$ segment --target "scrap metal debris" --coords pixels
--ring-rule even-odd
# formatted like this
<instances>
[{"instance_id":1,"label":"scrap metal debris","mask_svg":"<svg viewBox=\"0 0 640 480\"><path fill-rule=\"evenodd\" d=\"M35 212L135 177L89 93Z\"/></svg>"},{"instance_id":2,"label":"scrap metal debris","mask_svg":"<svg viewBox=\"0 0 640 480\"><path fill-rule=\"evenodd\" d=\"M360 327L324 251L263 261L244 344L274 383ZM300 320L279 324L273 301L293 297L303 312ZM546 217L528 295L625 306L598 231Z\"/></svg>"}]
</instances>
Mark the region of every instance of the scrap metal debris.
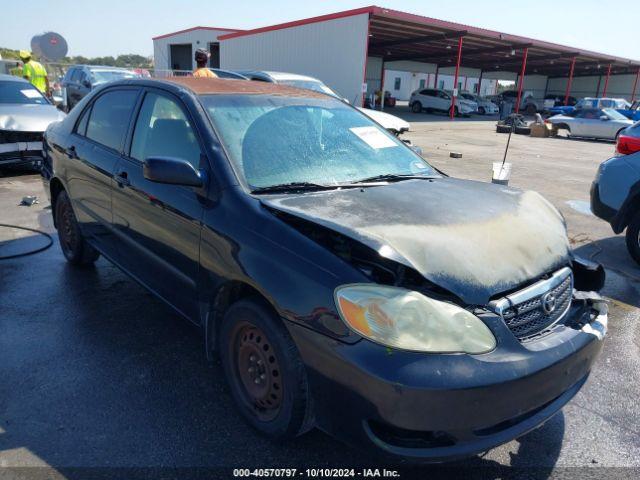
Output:
<instances>
[{"instance_id":1,"label":"scrap metal debris","mask_svg":"<svg viewBox=\"0 0 640 480\"><path fill-rule=\"evenodd\" d=\"M39 204L39 200L37 196L26 196L22 198L22 200L19 205L24 206L31 206L35 204Z\"/></svg>"}]
</instances>

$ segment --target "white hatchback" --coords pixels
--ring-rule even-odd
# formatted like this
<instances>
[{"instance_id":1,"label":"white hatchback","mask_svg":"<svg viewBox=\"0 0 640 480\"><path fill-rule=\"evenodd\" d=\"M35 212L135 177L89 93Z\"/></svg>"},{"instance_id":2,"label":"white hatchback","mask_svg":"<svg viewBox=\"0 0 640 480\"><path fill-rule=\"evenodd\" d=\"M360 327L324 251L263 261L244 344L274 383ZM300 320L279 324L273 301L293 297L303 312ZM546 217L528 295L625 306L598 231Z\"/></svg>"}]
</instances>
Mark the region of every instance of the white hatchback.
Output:
<instances>
[{"instance_id":1,"label":"white hatchback","mask_svg":"<svg viewBox=\"0 0 640 480\"><path fill-rule=\"evenodd\" d=\"M411 109L414 113L419 113L425 110L433 110L446 112L450 112L452 100L451 93L440 89L424 89L413 92L410 98L409 105ZM455 103L454 112L456 115L463 114L468 114L476 112L478 108L477 102L467 100L461 97L457 97Z\"/></svg>"}]
</instances>

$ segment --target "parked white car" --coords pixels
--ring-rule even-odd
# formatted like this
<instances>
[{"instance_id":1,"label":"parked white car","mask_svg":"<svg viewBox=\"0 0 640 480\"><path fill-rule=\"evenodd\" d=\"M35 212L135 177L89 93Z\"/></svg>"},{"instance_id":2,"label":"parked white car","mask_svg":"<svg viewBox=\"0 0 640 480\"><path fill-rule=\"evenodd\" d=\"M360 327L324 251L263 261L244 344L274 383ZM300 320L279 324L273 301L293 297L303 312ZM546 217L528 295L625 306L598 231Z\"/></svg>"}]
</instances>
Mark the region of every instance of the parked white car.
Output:
<instances>
[{"instance_id":1,"label":"parked white car","mask_svg":"<svg viewBox=\"0 0 640 480\"><path fill-rule=\"evenodd\" d=\"M263 81L291 86L315 91L336 97L348 103L348 100L343 98L320 80L316 78L308 76L284 72L262 71L239 71L238 73L251 80ZM409 123L396 116L383 112L375 110L358 107L360 111L378 123L383 127L395 135L399 135L409 130L410 126Z\"/></svg>"},{"instance_id":2,"label":"parked white car","mask_svg":"<svg viewBox=\"0 0 640 480\"><path fill-rule=\"evenodd\" d=\"M566 129L571 137L580 137L615 140L621 131L634 124L634 122L615 110L610 108L601 109L595 108L581 108L572 113L564 115L556 115L545 120L560 129Z\"/></svg>"},{"instance_id":3,"label":"parked white car","mask_svg":"<svg viewBox=\"0 0 640 480\"><path fill-rule=\"evenodd\" d=\"M498 113L498 106L490 100L484 97L481 97L475 94L468 92L463 92L459 95L467 100L475 102L478 104L477 113L484 115L486 114L493 115Z\"/></svg>"},{"instance_id":4,"label":"parked white car","mask_svg":"<svg viewBox=\"0 0 640 480\"><path fill-rule=\"evenodd\" d=\"M431 89L427 88L413 92L410 98L409 105L413 113L419 113L425 110L433 110L446 112L450 112L452 100L452 94L444 90L438 89ZM478 103L468 100L459 96L456 99L454 112L456 115L463 114L468 114L476 112L478 108Z\"/></svg>"}]
</instances>

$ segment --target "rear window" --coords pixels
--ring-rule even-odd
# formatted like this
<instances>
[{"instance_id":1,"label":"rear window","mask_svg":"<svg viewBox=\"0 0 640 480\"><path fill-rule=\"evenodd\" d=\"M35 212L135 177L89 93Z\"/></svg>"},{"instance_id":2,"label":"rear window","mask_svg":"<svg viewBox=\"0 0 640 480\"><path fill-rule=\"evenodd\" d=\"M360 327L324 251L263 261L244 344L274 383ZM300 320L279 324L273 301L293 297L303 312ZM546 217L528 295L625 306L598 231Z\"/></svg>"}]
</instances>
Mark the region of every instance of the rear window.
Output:
<instances>
[{"instance_id":1,"label":"rear window","mask_svg":"<svg viewBox=\"0 0 640 480\"><path fill-rule=\"evenodd\" d=\"M94 102L87 125L86 137L109 148L119 151L121 148L135 103L136 98L138 94L137 90L113 90L102 95Z\"/></svg>"}]
</instances>

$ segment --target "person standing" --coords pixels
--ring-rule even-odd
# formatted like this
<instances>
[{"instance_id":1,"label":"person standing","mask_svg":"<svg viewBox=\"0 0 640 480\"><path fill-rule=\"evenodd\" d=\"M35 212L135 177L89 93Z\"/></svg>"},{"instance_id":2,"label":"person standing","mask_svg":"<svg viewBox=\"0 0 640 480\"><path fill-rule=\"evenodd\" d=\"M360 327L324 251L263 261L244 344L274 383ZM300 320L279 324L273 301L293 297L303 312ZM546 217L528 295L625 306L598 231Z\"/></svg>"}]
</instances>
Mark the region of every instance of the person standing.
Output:
<instances>
[{"instance_id":1,"label":"person standing","mask_svg":"<svg viewBox=\"0 0 640 480\"><path fill-rule=\"evenodd\" d=\"M32 54L22 49L19 54L20 57L23 62L22 76L35 86L39 91L47 96L50 96L50 88L48 76L46 69L38 62L32 59Z\"/></svg>"},{"instance_id":2,"label":"person standing","mask_svg":"<svg viewBox=\"0 0 640 480\"><path fill-rule=\"evenodd\" d=\"M196 49L194 57L197 67L193 73L193 77L204 78L218 78L217 75L208 68L207 67L207 63L210 55L208 51L204 49Z\"/></svg>"}]
</instances>

